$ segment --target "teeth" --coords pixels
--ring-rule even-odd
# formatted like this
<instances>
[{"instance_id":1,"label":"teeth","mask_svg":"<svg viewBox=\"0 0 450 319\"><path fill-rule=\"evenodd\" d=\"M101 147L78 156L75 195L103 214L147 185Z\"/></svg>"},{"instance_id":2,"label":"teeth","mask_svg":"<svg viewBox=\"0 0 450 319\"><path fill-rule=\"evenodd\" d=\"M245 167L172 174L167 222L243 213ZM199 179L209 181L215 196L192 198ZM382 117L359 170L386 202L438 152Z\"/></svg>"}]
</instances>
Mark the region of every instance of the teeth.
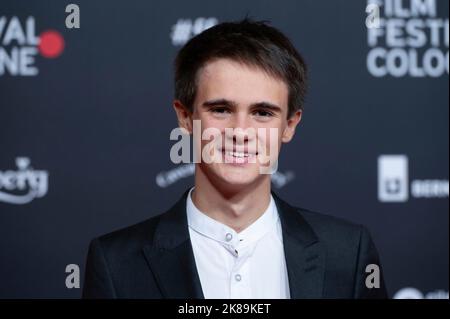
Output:
<instances>
[{"instance_id":1,"label":"teeth","mask_svg":"<svg viewBox=\"0 0 450 319\"><path fill-rule=\"evenodd\" d=\"M237 157L244 158L242 157L247 157L251 156L247 153L237 152L226 152L227 155Z\"/></svg>"}]
</instances>

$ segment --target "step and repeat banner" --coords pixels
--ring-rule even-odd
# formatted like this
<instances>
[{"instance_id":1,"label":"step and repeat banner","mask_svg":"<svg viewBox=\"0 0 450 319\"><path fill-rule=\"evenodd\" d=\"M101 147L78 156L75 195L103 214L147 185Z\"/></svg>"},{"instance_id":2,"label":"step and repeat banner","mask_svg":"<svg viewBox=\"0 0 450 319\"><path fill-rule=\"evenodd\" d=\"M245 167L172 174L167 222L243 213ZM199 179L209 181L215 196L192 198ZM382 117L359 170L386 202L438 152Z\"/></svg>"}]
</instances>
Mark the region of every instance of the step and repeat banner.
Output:
<instances>
[{"instance_id":1,"label":"step and repeat banner","mask_svg":"<svg viewBox=\"0 0 450 319\"><path fill-rule=\"evenodd\" d=\"M177 52L191 37L220 22L239 20L247 16L257 20L266 20L289 36L310 67L310 87L303 117L294 140L282 150L278 170L272 177L274 191L291 204L367 225L379 250L390 298L448 298L449 276L449 2L445 0L346 0L158 1L37 1L1 0L0 5L0 298L79 298L81 294L87 248L92 238L154 216L168 209L193 182L194 164L175 165L170 160L170 132L178 125L173 108L173 60Z\"/></svg>"}]
</instances>

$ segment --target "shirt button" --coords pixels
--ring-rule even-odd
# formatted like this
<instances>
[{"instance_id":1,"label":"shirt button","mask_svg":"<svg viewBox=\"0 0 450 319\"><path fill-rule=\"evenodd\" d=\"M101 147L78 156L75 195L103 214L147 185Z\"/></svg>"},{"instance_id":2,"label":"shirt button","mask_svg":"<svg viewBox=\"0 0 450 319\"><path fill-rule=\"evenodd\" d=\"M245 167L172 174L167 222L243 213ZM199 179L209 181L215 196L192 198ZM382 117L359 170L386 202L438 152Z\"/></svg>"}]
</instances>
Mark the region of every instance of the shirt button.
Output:
<instances>
[{"instance_id":1,"label":"shirt button","mask_svg":"<svg viewBox=\"0 0 450 319\"><path fill-rule=\"evenodd\" d=\"M228 241L228 242L232 240L233 236L231 233L227 233L225 237L226 241Z\"/></svg>"},{"instance_id":2,"label":"shirt button","mask_svg":"<svg viewBox=\"0 0 450 319\"><path fill-rule=\"evenodd\" d=\"M235 280L239 282L239 280L240 282L242 278L240 274L236 274L235 276Z\"/></svg>"}]
</instances>

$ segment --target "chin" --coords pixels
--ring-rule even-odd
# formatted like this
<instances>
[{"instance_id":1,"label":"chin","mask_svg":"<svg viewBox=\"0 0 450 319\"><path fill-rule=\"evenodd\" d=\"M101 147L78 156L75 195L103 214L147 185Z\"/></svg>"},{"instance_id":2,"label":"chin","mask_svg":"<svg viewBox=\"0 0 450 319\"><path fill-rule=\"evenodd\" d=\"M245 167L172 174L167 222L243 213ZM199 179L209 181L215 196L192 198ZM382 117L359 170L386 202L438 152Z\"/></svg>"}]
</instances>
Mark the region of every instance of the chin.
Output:
<instances>
[{"instance_id":1,"label":"chin","mask_svg":"<svg viewBox=\"0 0 450 319\"><path fill-rule=\"evenodd\" d=\"M239 188L251 185L255 183L261 176L258 172L258 167L233 167L229 165L225 164L218 164L223 167L218 167L212 168L216 177L221 184Z\"/></svg>"}]
</instances>

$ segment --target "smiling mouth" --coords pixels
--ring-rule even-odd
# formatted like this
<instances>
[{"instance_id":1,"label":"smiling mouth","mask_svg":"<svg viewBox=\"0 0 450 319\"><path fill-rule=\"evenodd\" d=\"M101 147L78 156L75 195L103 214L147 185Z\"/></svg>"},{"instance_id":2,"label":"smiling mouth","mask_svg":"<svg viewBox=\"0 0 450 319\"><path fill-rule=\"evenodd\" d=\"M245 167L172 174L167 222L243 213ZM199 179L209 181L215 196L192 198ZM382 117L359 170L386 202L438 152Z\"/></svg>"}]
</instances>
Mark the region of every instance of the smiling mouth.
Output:
<instances>
[{"instance_id":1,"label":"smiling mouth","mask_svg":"<svg viewBox=\"0 0 450 319\"><path fill-rule=\"evenodd\" d=\"M258 152L241 152L233 150L233 151L226 150L224 149L220 149L221 153L225 155L234 157L239 158L245 158L254 156L258 155Z\"/></svg>"},{"instance_id":2,"label":"smiling mouth","mask_svg":"<svg viewBox=\"0 0 450 319\"><path fill-rule=\"evenodd\" d=\"M246 165L250 163L256 163L256 158L258 154L258 152L252 152L244 151L244 152L233 150L219 149L219 151L221 151L223 157L224 163L231 165L236 165L241 166Z\"/></svg>"},{"instance_id":3,"label":"smiling mouth","mask_svg":"<svg viewBox=\"0 0 450 319\"><path fill-rule=\"evenodd\" d=\"M236 152L226 151L228 152L223 151L224 154L226 155L235 157L239 158L243 158L251 156L251 154L247 153Z\"/></svg>"}]
</instances>

